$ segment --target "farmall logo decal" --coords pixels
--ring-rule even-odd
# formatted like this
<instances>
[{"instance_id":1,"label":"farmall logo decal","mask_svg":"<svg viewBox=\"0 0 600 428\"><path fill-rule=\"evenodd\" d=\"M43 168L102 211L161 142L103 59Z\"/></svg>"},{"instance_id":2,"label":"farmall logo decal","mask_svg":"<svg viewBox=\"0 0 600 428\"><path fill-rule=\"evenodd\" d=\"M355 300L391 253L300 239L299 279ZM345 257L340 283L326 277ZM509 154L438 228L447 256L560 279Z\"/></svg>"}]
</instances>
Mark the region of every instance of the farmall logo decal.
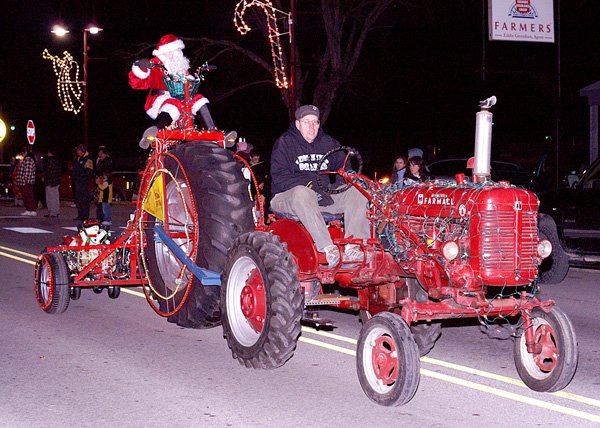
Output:
<instances>
[{"instance_id":1,"label":"farmall logo decal","mask_svg":"<svg viewBox=\"0 0 600 428\"><path fill-rule=\"evenodd\" d=\"M553 0L489 0L488 5L488 24L489 40L496 40L538 42L554 43L554 22L553 13L554 11Z\"/></svg>"},{"instance_id":2,"label":"farmall logo decal","mask_svg":"<svg viewBox=\"0 0 600 428\"><path fill-rule=\"evenodd\" d=\"M425 196L424 194L418 194L417 201L419 205L442 205L447 206L454 205L454 200L447 195L441 194L433 194L429 196Z\"/></svg>"}]
</instances>

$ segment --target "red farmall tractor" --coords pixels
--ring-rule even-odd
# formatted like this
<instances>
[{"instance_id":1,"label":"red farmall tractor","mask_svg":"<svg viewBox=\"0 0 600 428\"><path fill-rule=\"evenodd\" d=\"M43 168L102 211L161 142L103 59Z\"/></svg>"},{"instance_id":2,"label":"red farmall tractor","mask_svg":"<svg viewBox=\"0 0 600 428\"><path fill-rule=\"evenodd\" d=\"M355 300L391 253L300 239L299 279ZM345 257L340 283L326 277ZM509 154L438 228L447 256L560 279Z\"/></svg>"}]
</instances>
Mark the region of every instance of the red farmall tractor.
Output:
<instances>
[{"instance_id":1,"label":"red farmall tractor","mask_svg":"<svg viewBox=\"0 0 600 428\"><path fill-rule=\"evenodd\" d=\"M329 153L323 159L345 153L345 167L334 173L344 178L346 187L355 186L369 201L368 217L371 223L371 238L364 241L345 235L341 218L327 218L331 236L343 255L344 245L357 244L363 249L363 261L328 267L324 254L317 251L307 230L295 219L272 213L266 222L259 194L254 215L248 185L242 174L242 161L226 149L228 139L223 132L199 131L193 127L189 107L180 122L158 133L144 173L137 207L123 234L112 243L98 224L83 224L77 237L66 238L63 245L44 250L38 259L35 271L35 292L40 307L48 313L61 313L86 287L100 293L106 287L110 297L118 297L120 287L142 286L148 302L157 313L182 326L201 328L223 324L224 335L234 357L247 367L268 369L281 366L294 354L302 323L327 324L313 309L332 307L356 311L363 322L357 348L357 371L363 390L372 401L387 406L406 404L416 393L420 376L420 357L430 351L441 332L442 319L476 318L492 337L515 337L514 358L519 375L532 390L554 391L564 388L574 376L578 358L576 337L571 322L552 300L538 300L538 266L551 252L550 242L539 240L537 225L538 200L532 192L503 183L489 182L492 115L489 110L496 100L492 98L481 103L481 111L477 113L476 142L472 181L459 174L454 181L405 182L387 187L362 175L360 154L345 146ZM187 103L199 80L165 78L179 82L174 89ZM316 181L333 193L346 188L329 188L327 175L319 174Z\"/></svg>"},{"instance_id":2,"label":"red farmall tractor","mask_svg":"<svg viewBox=\"0 0 600 428\"><path fill-rule=\"evenodd\" d=\"M477 318L491 337L514 337L514 360L520 377L531 388L538 391L555 391L564 388L574 376L578 358L576 337L570 320L551 300L540 301L537 297L538 266L551 252L550 242L538 238L537 218L538 200L532 192L512 186L507 182L494 183L489 180L492 118L489 110L496 101L494 97L481 102L481 110L477 115L475 156L472 160L473 177L470 181L461 173L454 181L405 182L387 187L360 174L360 157L355 150L344 147L326 153L316 171L331 156L344 152L346 157L345 167L336 172L350 186L356 187L370 202L371 238L365 241L346 236L341 222L335 219L329 223L330 234L343 255L345 244L359 244L365 254L361 263L343 263L328 269L323 253L317 251L307 230L295 219L272 214L268 223L238 237L230 251L222 277L221 306L224 334L235 358L248 367L271 368L283 365L293 354L305 309L328 306L358 311L363 322L357 348L357 371L362 388L370 399L383 406L401 405L409 401L417 390L420 374L419 357L428 353L441 333L441 319ZM320 173L317 182L331 192L339 192L345 189L331 189ZM336 292L325 294L323 288L331 283L337 286ZM304 322L323 323L319 318L307 317Z\"/></svg>"}]
</instances>

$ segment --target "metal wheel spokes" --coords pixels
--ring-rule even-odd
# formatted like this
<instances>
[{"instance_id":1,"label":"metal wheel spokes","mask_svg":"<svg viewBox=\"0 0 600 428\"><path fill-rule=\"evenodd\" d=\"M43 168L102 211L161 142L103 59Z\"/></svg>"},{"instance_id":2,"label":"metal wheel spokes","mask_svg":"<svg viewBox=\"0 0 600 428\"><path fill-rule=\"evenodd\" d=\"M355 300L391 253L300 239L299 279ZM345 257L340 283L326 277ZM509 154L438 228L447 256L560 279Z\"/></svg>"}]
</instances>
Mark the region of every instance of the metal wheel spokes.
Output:
<instances>
[{"instance_id":1,"label":"metal wheel spokes","mask_svg":"<svg viewBox=\"0 0 600 428\"><path fill-rule=\"evenodd\" d=\"M524 356L522 362L528 373L536 379L541 380L549 377L556 365L559 357L558 344L552 327L545 319L539 318L534 318L532 327L535 331L534 335L535 339L535 350L533 354L528 352L524 333L520 338L521 355Z\"/></svg>"},{"instance_id":2,"label":"metal wheel spokes","mask_svg":"<svg viewBox=\"0 0 600 428\"><path fill-rule=\"evenodd\" d=\"M384 394L391 390L398 378L399 368L397 348L395 341L384 328L376 328L371 331L367 337L365 343L365 351L363 354L363 367L365 367L365 373L367 380L372 388L380 394Z\"/></svg>"},{"instance_id":3,"label":"metal wheel spokes","mask_svg":"<svg viewBox=\"0 0 600 428\"><path fill-rule=\"evenodd\" d=\"M226 303L231 329L238 342L244 346L251 346L257 342L263 330L266 318L267 309L265 286L259 269L250 257L241 257L234 264L228 277Z\"/></svg>"},{"instance_id":4,"label":"metal wheel spokes","mask_svg":"<svg viewBox=\"0 0 600 428\"><path fill-rule=\"evenodd\" d=\"M171 181L166 185L165 200L166 208L164 226L165 230L169 235L188 257L195 261L197 225L197 219L193 209L189 187L185 181ZM192 275L183 264L164 243L155 241L155 249L158 268L165 281L165 286L174 293L188 285L192 279ZM161 296L166 299L173 296Z\"/></svg>"},{"instance_id":5,"label":"metal wheel spokes","mask_svg":"<svg viewBox=\"0 0 600 428\"><path fill-rule=\"evenodd\" d=\"M551 372L555 367L557 363L558 353L558 349L554 335L553 329L547 324L541 324L535 333L536 347L541 348L538 353L533 354L533 359L540 370L544 372Z\"/></svg>"},{"instance_id":6,"label":"metal wheel spokes","mask_svg":"<svg viewBox=\"0 0 600 428\"><path fill-rule=\"evenodd\" d=\"M36 286L36 294L38 298L40 304L43 308L47 308L51 302L52 292L52 277L50 268L48 260L45 258L43 258L41 264L38 278Z\"/></svg>"},{"instance_id":7,"label":"metal wheel spokes","mask_svg":"<svg viewBox=\"0 0 600 428\"><path fill-rule=\"evenodd\" d=\"M372 351L372 361L374 373L382 384L387 385L391 385L397 380L398 372L397 350L394 342L392 338L388 336L381 336L375 340Z\"/></svg>"}]
</instances>

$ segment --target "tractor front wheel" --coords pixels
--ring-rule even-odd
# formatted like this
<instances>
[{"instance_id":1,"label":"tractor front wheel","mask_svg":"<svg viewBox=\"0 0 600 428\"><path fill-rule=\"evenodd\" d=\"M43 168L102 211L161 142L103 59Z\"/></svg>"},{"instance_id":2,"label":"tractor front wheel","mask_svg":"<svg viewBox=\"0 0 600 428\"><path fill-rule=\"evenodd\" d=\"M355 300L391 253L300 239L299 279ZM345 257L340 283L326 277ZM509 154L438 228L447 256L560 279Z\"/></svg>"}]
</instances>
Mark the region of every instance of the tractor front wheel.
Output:
<instances>
[{"instance_id":1,"label":"tractor front wheel","mask_svg":"<svg viewBox=\"0 0 600 428\"><path fill-rule=\"evenodd\" d=\"M303 310L303 296L300 289L296 265L285 244L281 243L278 236L263 232L250 232L239 237L232 247L224 270L221 290L222 320L224 335L234 357L247 367L252 368L269 369L281 366L293 355L301 327L300 322Z\"/></svg>"},{"instance_id":2,"label":"tractor front wheel","mask_svg":"<svg viewBox=\"0 0 600 428\"><path fill-rule=\"evenodd\" d=\"M357 368L358 376L361 386L367 397L377 404L385 406L399 406L405 404L411 400L417 390L420 378L420 370L419 351L409 327L399 315L387 312L382 312L374 316L364 324L359 336L357 348Z\"/></svg>"},{"instance_id":3,"label":"tractor front wheel","mask_svg":"<svg viewBox=\"0 0 600 428\"><path fill-rule=\"evenodd\" d=\"M527 349L525 331L514 341L514 360L518 374L526 385L533 390L541 392L552 392L560 390L566 387L574 376L578 361L578 353L577 342L572 323L565 313L555 305L550 311L546 312L540 308L535 308L531 313L534 342L534 348L531 352Z\"/></svg>"}]
</instances>

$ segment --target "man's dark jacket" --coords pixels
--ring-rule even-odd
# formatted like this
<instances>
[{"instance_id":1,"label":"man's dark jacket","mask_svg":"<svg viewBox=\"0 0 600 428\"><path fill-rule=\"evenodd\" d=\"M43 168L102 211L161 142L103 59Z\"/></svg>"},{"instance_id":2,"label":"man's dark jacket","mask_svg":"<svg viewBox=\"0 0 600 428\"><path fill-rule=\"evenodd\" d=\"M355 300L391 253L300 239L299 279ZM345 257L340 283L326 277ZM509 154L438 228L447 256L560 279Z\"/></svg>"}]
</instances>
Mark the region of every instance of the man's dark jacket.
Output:
<instances>
[{"instance_id":1,"label":"man's dark jacket","mask_svg":"<svg viewBox=\"0 0 600 428\"><path fill-rule=\"evenodd\" d=\"M340 146L339 142L320 129L314 141L310 143L306 141L293 123L289 128L275 143L271 157L271 189L272 195L286 191L298 185L305 186L310 182L315 182L317 166L323 155L332 149ZM334 171L341 167L343 158L339 152L334 156L328 158L322 166L322 170Z\"/></svg>"}]
</instances>

